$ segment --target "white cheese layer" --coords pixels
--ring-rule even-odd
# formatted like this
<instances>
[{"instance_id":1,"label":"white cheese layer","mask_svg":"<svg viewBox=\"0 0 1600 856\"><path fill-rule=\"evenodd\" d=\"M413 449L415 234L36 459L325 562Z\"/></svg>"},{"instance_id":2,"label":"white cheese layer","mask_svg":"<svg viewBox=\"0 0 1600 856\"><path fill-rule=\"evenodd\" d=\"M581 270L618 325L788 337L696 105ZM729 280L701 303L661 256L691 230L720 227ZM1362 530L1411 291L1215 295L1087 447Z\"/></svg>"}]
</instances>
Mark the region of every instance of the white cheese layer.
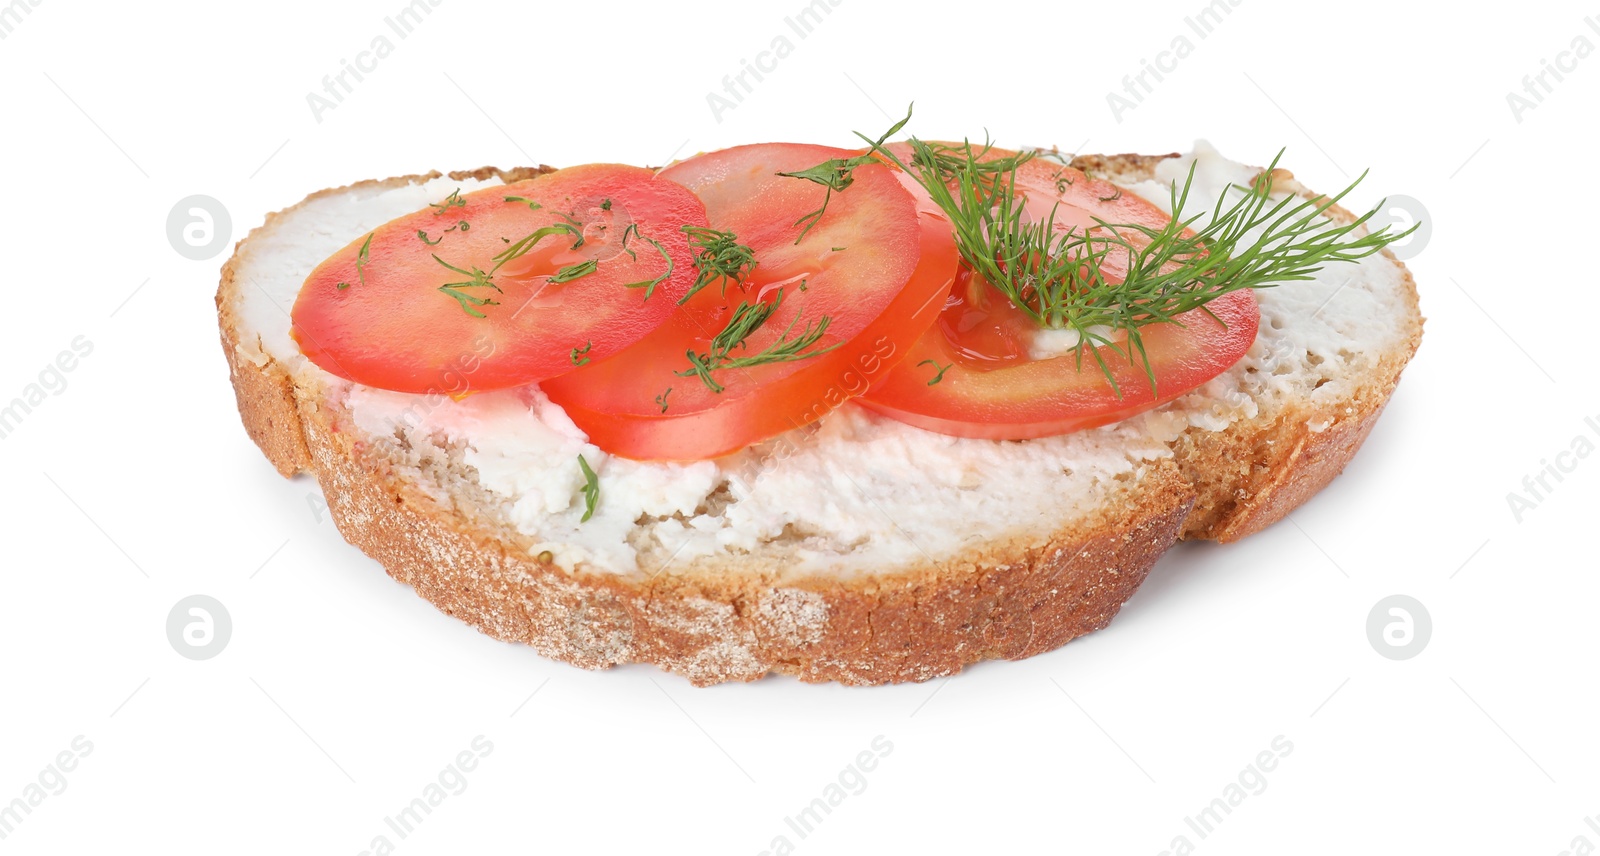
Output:
<instances>
[{"instance_id":1,"label":"white cheese layer","mask_svg":"<svg viewBox=\"0 0 1600 856\"><path fill-rule=\"evenodd\" d=\"M1309 281L1261 290L1262 323L1257 342L1240 363L1200 389L1162 408L1103 428L1017 443L953 438L909 427L846 403L811 430L795 432L724 459L681 464L636 462L605 455L536 387L475 395L460 401L387 392L339 381L303 359L289 335L288 311L304 279L320 261L375 227L461 189L465 192L485 184L440 179L415 187L346 191L311 201L252 244L239 269L245 278L241 314L260 336L259 360L270 354L307 386L334 390L362 432L380 441L402 436L411 450L450 445L513 526L564 567L648 575L701 558L726 560L780 543L795 570L848 573L951 558L968 546L1018 533L1049 533L1093 511L1118 485L1171 453L1169 444L1190 427L1218 431L1290 397L1335 401L1348 392L1342 377L1404 336L1400 267L1381 256L1326 268ZM1193 155L1161 164L1156 179L1126 188L1168 209L1170 181L1183 181L1191 162L1199 162L1188 211L1210 210L1231 183L1246 184L1256 173L1200 144ZM599 503L586 523L579 454L599 473Z\"/></svg>"}]
</instances>

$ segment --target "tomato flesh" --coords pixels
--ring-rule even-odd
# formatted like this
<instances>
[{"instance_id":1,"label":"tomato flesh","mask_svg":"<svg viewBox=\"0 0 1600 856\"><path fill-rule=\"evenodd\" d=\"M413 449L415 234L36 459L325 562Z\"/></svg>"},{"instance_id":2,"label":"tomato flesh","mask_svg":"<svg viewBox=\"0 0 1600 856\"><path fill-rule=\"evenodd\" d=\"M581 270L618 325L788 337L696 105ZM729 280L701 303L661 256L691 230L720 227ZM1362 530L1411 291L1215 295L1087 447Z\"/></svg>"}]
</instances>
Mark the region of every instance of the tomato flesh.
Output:
<instances>
[{"instance_id":1,"label":"tomato flesh","mask_svg":"<svg viewBox=\"0 0 1600 856\"><path fill-rule=\"evenodd\" d=\"M681 226L706 226L705 206L680 184L657 177L653 171L619 164L573 167L533 179L452 196L427 208L380 226L319 265L307 279L292 310L293 335L308 358L330 373L370 386L399 391L459 394L535 383L608 358L655 329L670 316L694 279L689 245ZM526 239L527 252L508 258L503 254Z\"/></svg>"},{"instance_id":2,"label":"tomato flesh","mask_svg":"<svg viewBox=\"0 0 1600 856\"><path fill-rule=\"evenodd\" d=\"M1230 368L1249 350L1259 327L1259 309L1251 291L1235 291L1177 317L1176 322L1142 326L1142 341L1155 381L1154 390L1144 368L1108 344L1097 348L1115 383L1088 351L1045 358L1031 356L1041 327L1002 293L964 267L938 320L912 348L905 360L875 383L860 403L877 412L930 431L962 437L1016 440L1061 434L1118 421L1176 398ZM1150 202L1062 164L1035 158L1016 172L1016 192L1026 195L1025 214L1036 222L1053 215L1056 231L1103 229L1096 221L1161 228L1171 218ZM1111 253L1100 266L1107 279L1118 283L1126 276L1127 256ZM1140 234L1121 229L1123 238L1142 241ZM908 164L909 148L895 151Z\"/></svg>"},{"instance_id":3,"label":"tomato flesh","mask_svg":"<svg viewBox=\"0 0 1600 856\"><path fill-rule=\"evenodd\" d=\"M899 360L939 314L958 266L948 222L928 203L919 204L905 175L878 163L858 167L848 188L832 194L824 214L797 245L802 227L795 222L821 207L828 192L822 185L776 174L803 171L856 152L813 145L771 144L740 147L697 156L662 172L702 197L713 228L730 232L751 249L758 264L740 285L712 285L697 293L664 325L615 357L544 383L544 390L598 446L613 454L644 460L695 460L719 456L808 423L861 392ZM742 302L776 302L781 294L781 305L730 357L751 357L828 319L824 334L797 359L712 371L719 392L690 373L689 353L705 354Z\"/></svg>"}]
</instances>

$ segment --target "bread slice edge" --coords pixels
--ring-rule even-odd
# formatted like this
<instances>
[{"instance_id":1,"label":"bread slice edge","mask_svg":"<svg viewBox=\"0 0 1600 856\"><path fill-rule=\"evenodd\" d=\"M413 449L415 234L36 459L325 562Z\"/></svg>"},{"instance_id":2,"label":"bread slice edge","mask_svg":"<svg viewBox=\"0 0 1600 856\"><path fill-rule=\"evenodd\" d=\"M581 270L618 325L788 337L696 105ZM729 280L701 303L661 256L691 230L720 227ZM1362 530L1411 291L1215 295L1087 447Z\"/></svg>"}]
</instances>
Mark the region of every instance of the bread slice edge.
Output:
<instances>
[{"instance_id":1,"label":"bread slice edge","mask_svg":"<svg viewBox=\"0 0 1600 856\"><path fill-rule=\"evenodd\" d=\"M1382 354L1362 385L1331 409L1298 405L1240 420L1224 431L1187 430L1174 446L1177 464L1196 492L1196 504L1183 528L1183 539L1233 542L1275 524L1332 482L1345 468L1372 431L1399 382L1402 372L1420 346L1425 321L1413 273L1387 248L1381 253L1400 269L1408 334L1392 349ZM1071 160L1072 165L1088 173L1121 183L1151 178L1160 162L1182 156L1175 153L1164 155L1080 155ZM1289 170L1279 168L1273 175L1274 186L1307 199L1324 198L1298 181ZM1353 222L1357 215L1336 204L1325 213L1336 222ZM1328 426L1317 432L1307 426L1320 421Z\"/></svg>"},{"instance_id":2,"label":"bread slice edge","mask_svg":"<svg viewBox=\"0 0 1600 856\"><path fill-rule=\"evenodd\" d=\"M433 604L496 638L527 643L543 655L591 669L647 661L702 685L784 672L805 680L868 684L923 680L953 673L983 658L1017 659L1046 651L1108 624L1160 556L1181 537L1233 541L1278 520L1337 476L1371 430L1421 336L1420 312L1407 346L1384 356L1379 369L1336 414L1291 409L1257 416L1222 432L1189 431L1175 446L1175 459L1154 463L1124 500L1104 510L1098 527L1067 527L1041 541L992 543L959 558L879 575L776 580L752 562L751 572L628 577L563 569L528 557L492 532L464 520L365 451L321 389L305 389L250 336L236 313L238 253L224 268L217 298L221 336L242 420L252 438L282 475L309 472L319 480L339 532ZM1078 157L1073 165L1123 182L1147 177L1166 156ZM449 174L451 178L522 180L551 170L543 167L503 171L490 168ZM306 201L359 188L401 186L440 177L434 173L365 182L312 195ZM239 243L241 248L288 211L275 214ZM1411 307L1417 306L1414 282L1404 273ZM1320 433L1305 428L1313 419L1331 420Z\"/></svg>"}]
</instances>

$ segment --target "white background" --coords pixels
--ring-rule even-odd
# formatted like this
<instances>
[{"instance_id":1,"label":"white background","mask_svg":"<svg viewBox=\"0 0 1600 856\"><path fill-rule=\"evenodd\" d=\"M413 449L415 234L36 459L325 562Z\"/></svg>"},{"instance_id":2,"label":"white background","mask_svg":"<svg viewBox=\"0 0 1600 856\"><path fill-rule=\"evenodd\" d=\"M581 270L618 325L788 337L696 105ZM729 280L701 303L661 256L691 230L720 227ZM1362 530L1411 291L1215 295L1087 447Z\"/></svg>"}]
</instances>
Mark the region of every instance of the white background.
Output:
<instances>
[{"instance_id":1,"label":"white background","mask_svg":"<svg viewBox=\"0 0 1600 856\"><path fill-rule=\"evenodd\" d=\"M1506 498L1599 419L1592 324L1599 57L1586 57L1518 122L1505 96L1584 34L1595 4L1551 2L1498 7L1243 2L1205 39L1183 23L1204 1L1108 6L841 2L806 40L784 27L804 0L656 5L445 1L335 109L315 119L305 97L367 46L404 2L152 3L41 1L0 42L6 310L0 316L0 404L21 393L75 336L94 344L67 384L0 442L4 539L0 619L0 803L16 798L80 734L94 749L0 845L0 852L358 853L479 734L493 751L396 852L762 852L784 833L799 852L1160 852L1185 833L1198 853L1563 852L1599 810L1594 550L1600 455L1584 461L1518 522ZM648 163L735 143L784 139L850 145L852 129L877 133L913 99L921 137L994 134L1002 142L1110 152L1180 150L1204 136L1233 158L1260 164L1287 146L1286 164L1314 188L1335 189L1370 166L1356 205L1408 194L1430 211L1431 240L1412 261L1429 321L1423 346L1364 451L1335 484L1284 522L1238 545L1184 545L1165 557L1111 628L1024 663L990 663L930 684L859 690L778 679L702 690L647 666L587 673L477 634L392 581L317 515L312 482L279 478L241 431L217 338L212 297L225 255L191 262L168 245L165 220L177 199L206 193L231 211L233 239L319 187L432 169L612 161ZM234 620L230 645L206 663L179 658L164 636L167 611L195 592L219 598ZM1427 650L1405 663L1380 658L1366 638L1368 610L1395 592L1419 598L1435 624ZM807 839L784 825L881 734L894 750ZM1281 734L1294 750L1207 839L1185 825ZM736 108L714 118L706 95L783 33L796 47ZM1105 96L1182 34L1194 49L1119 122Z\"/></svg>"}]
</instances>

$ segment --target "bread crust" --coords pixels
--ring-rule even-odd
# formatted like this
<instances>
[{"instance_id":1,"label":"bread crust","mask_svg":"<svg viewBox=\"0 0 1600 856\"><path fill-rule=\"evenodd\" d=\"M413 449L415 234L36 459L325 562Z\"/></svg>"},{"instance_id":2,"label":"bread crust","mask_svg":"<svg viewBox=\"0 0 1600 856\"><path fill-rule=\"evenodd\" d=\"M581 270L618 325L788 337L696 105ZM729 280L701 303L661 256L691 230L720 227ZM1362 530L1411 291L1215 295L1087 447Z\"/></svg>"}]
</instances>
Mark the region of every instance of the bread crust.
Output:
<instances>
[{"instance_id":1,"label":"bread crust","mask_svg":"<svg viewBox=\"0 0 1600 856\"><path fill-rule=\"evenodd\" d=\"M1178 465L1197 493L1195 506L1184 526L1182 538L1231 542L1260 531L1287 515L1338 477L1369 435L1398 384L1402 372L1420 345L1424 322L1413 275L1387 248L1382 253L1401 269L1408 321L1406 338L1390 351L1379 356L1378 365L1350 397L1321 409L1295 408L1241 420L1222 432L1187 432L1174 447ZM1181 156L1176 154L1154 156L1130 154L1078 156L1071 163L1089 174L1126 182L1150 179L1161 161ZM1322 197L1297 181L1289 170L1277 169L1273 185L1309 199ZM1351 222L1357 217L1337 204L1326 212L1335 221ZM1313 424L1325 424L1322 431L1312 431Z\"/></svg>"},{"instance_id":2,"label":"bread crust","mask_svg":"<svg viewBox=\"0 0 1600 856\"><path fill-rule=\"evenodd\" d=\"M261 226L255 228L235 245L235 252L223 266L216 300L222 344L238 406L247 432L273 465L286 478L313 468L299 413L299 397L291 376L260 347L259 339L249 342L234 305L236 295L246 287L255 287L239 280L240 250L259 234L269 231L291 213L316 200L358 189L397 187L443 177L436 171L425 174L363 181L351 185L317 191L286 210L270 213ZM508 183L555 171L551 166L543 166L502 170L491 167L448 173L456 180L499 178Z\"/></svg>"},{"instance_id":3,"label":"bread crust","mask_svg":"<svg viewBox=\"0 0 1600 856\"><path fill-rule=\"evenodd\" d=\"M1276 521L1335 477L1367 436L1411 352L1396 356L1392 380L1351 401L1347 413L1317 434L1289 415L1240 431L1216 432L1175 450L1175 459L1158 462L1094 519L1039 538L987 543L955 559L882 574L798 576L752 562L748 569L696 569L623 576L541 563L491 528L456 513L394 471L387 459L346 428L343 408L318 389L306 389L244 332L234 304L241 289L237 254L224 266L217 298L220 331L242 421L251 437L282 475L310 473L318 480L340 534L435 606L497 639L526 643L544 656L594 670L632 662L652 663L700 685L755 680L774 671L808 681L866 685L929 680L985 659L1018 659L1051 650L1108 624L1166 550L1181 537L1233 540ZM1078 159L1084 168L1123 175L1147 174L1162 158L1123 156ZM540 168L449 173L454 178L523 180L552 170ZM440 177L433 173L360 183L350 187L401 186ZM289 212L270 215L239 247ZM1250 462L1232 473L1221 462ZM321 191L304 202L352 188ZM1267 453L1241 454L1266 442Z\"/></svg>"}]
</instances>

